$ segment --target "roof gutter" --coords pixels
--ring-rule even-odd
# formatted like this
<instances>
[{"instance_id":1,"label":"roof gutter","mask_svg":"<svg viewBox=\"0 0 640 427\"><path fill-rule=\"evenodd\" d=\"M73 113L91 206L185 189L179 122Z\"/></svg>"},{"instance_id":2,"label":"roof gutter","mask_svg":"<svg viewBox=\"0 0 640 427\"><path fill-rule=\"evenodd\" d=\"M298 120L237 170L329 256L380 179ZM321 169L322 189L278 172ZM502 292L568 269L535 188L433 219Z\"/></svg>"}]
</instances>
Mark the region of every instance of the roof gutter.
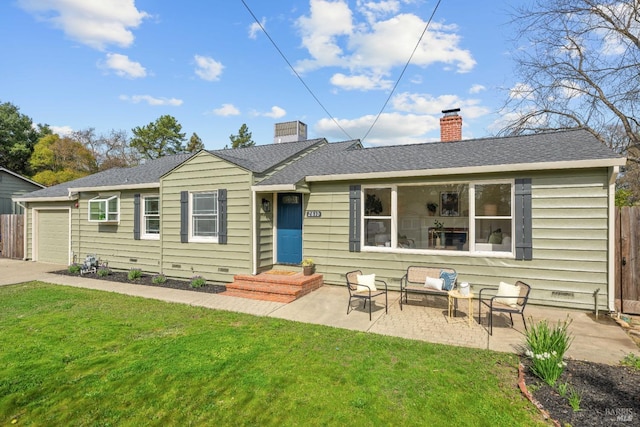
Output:
<instances>
[{"instance_id":1,"label":"roof gutter","mask_svg":"<svg viewBox=\"0 0 640 427\"><path fill-rule=\"evenodd\" d=\"M70 194L67 196L45 197L37 197L15 198L12 199L18 203L23 202L48 202L69 201L78 200L78 194Z\"/></svg>"},{"instance_id":2,"label":"roof gutter","mask_svg":"<svg viewBox=\"0 0 640 427\"><path fill-rule=\"evenodd\" d=\"M614 158L616 159L596 160L585 160L566 162L561 161L555 162L510 164L506 165L494 165L430 169L393 171L362 173L339 174L325 175L314 175L305 177L307 182L316 182L337 181L371 179L390 178L405 178L427 176L438 176L468 174L493 173L498 172L515 172L535 170L559 170L602 167L618 167L623 165L627 162L625 158Z\"/></svg>"},{"instance_id":3,"label":"roof gutter","mask_svg":"<svg viewBox=\"0 0 640 427\"><path fill-rule=\"evenodd\" d=\"M69 192L82 192L103 191L126 190L146 189L155 188L160 188L160 182L153 182L151 183L129 184L113 185L109 186L85 187L69 188Z\"/></svg>"},{"instance_id":4,"label":"roof gutter","mask_svg":"<svg viewBox=\"0 0 640 427\"><path fill-rule=\"evenodd\" d=\"M281 192L296 191L297 187L296 184L281 184L279 185L267 185L263 186L257 185L251 186L251 190L254 192Z\"/></svg>"}]
</instances>

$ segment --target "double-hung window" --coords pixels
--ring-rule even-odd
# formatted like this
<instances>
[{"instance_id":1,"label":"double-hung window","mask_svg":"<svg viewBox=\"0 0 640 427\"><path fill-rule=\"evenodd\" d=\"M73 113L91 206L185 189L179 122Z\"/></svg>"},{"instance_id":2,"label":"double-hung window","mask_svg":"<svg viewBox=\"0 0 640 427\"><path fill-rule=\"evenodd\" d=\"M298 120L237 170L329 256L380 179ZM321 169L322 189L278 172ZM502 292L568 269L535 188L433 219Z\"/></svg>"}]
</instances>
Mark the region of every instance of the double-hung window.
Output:
<instances>
[{"instance_id":1,"label":"double-hung window","mask_svg":"<svg viewBox=\"0 0 640 427\"><path fill-rule=\"evenodd\" d=\"M189 233L190 237L189 241L207 241L205 242L217 241L218 237L219 227L218 196L218 191L213 192L196 192L190 194L190 228Z\"/></svg>"},{"instance_id":2,"label":"double-hung window","mask_svg":"<svg viewBox=\"0 0 640 427\"><path fill-rule=\"evenodd\" d=\"M142 211L142 238L147 239L159 239L160 233L160 221L159 198L158 196L143 196Z\"/></svg>"},{"instance_id":3,"label":"double-hung window","mask_svg":"<svg viewBox=\"0 0 640 427\"><path fill-rule=\"evenodd\" d=\"M119 198L116 194L111 196L98 196L88 201L89 222L119 222Z\"/></svg>"}]
</instances>

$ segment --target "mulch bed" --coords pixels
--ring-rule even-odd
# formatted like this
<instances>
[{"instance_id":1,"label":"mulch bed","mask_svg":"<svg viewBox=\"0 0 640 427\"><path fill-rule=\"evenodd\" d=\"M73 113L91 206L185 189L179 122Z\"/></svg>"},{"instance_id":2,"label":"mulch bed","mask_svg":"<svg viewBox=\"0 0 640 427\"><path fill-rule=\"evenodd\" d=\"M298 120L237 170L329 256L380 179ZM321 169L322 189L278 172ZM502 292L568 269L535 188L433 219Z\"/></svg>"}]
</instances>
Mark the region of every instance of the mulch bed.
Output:
<instances>
[{"instance_id":1,"label":"mulch bed","mask_svg":"<svg viewBox=\"0 0 640 427\"><path fill-rule=\"evenodd\" d=\"M613 366L590 362L568 360L567 365L555 388L549 386L530 372L528 359L522 360L526 385L529 391L551 418L559 422L560 426L568 425L575 426L640 426L640 371L627 366ZM558 384L568 383L577 390L581 397L580 410L575 413L570 405L567 397L560 396L558 389Z\"/></svg>"},{"instance_id":2,"label":"mulch bed","mask_svg":"<svg viewBox=\"0 0 640 427\"><path fill-rule=\"evenodd\" d=\"M88 273L83 275L83 277L114 282L127 283L134 285L139 285L160 287L197 292L212 293L220 293L226 291L226 287L222 285L207 284L201 287L191 287L190 281L166 278L168 279L162 284L156 284L152 282L153 275L143 274L141 278L132 281L128 279L128 271L117 271L111 270L110 274L103 277L99 276L95 273ZM72 276L79 276L79 274L73 274L65 270L53 272L57 274Z\"/></svg>"}]
</instances>

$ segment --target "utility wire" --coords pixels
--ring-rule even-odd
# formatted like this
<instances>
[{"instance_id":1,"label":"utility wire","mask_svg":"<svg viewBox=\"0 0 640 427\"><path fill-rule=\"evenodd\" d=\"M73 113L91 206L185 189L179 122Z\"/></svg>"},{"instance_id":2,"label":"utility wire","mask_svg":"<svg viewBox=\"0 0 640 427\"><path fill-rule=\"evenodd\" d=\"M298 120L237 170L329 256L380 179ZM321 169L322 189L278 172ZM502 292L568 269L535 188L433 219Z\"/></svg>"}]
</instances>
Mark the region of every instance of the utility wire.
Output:
<instances>
[{"instance_id":1,"label":"utility wire","mask_svg":"<svg viewBox=\"0 0 640 427\"><path fill-rule=\"evenodd\" d=\"M385 109L406 71L425 34L442 0L438 0L438 1L418 41L404 67L387 98L372 124L365 134L362 139L363 143L373 128L376 124L381 115Z\"/></svg>"},{"instance_id":2,"label":"utility wire","mask_svg":"<svg viewBox=\"0 0 640 427\"><path fill-rule=\"evenodd\" d=\"M272 38L247 4L245 0L241 0L243 4L247 10L278 52L290 68L314 99L342 132L351 140L355 139L349 135L349 134L338 122L329 112L296 70Z\"/></svg>"}]
</instances>

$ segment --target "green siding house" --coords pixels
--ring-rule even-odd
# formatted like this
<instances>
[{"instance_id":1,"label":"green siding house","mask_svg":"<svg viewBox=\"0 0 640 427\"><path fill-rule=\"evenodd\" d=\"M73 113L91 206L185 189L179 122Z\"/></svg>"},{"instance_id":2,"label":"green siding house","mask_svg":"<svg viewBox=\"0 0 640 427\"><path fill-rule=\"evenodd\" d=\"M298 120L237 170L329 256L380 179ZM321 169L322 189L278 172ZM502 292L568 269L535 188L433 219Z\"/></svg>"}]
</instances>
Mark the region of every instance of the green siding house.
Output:
<instances>
[{"instance_id":1,"label":"green siding house","mask_svg":"<svg viewBox=\"0 0 640 427\"><path fill-rule=\"evenodd\" d=\"M13 197L17 197L36 190L44 188L44 186L28 179L20 175L2 167L0 167L0 214L23 214L23 208L17 203L11 200Z\"/></svg>"},{"instance_id":2,"label":"green siding house","mask_svg":"<svg viewBox=\"0 0 640 427\"><path fill-rule=\"evenodd\" d=\"M625 159L605 147L586 130L578 129L532 135L369 148L356 141L328 143L324 138L169 156L127 169L114 169L34 192L14 199L27 206L25 256L34 261L68 264L95 253L113 268L139 267L145 271L186 278L199 274L208 280L229 283L235 274L257 274L279 265L299 263L303 257L313 258L326 284L343 285L345 272L358 268L374 273L396 288L408 265L450 266L474 288L521 280L532 285L531 303L578 308L594 308L594 292L599 289L601 309L613 309L614 181Z\"/></svg>"}]
</instances>

